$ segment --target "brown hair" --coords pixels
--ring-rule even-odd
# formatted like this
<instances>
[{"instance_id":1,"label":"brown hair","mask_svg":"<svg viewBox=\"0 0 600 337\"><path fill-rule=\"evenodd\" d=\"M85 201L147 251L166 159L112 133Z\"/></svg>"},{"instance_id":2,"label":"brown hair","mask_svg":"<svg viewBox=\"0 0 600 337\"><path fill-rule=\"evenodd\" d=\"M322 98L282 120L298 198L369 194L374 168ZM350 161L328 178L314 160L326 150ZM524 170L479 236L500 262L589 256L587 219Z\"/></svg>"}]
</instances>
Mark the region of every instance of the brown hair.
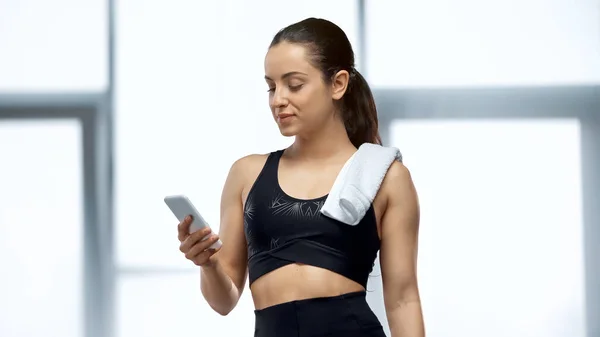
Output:
<instances>
[{"instance_id":1,"label":"brown hair","mask_svg":"<svg viewBox=\"0 0 600 337\"><path fill-rule=\"evenodd\" d=\"M347 90L341 101L341 108L342 118L349 138L355 147L359 147L364 143L370 143L381 144L381 140L378 130L378 122L376 105L370 88L366 80L355 68L354 52L346 35L342 29L333 23L325 19L309 18L283 28L275 35L270 45L272 47L282 42L296 43L304 45L310 52L312 64L322 71L324 80L330 84L334 75L341 70L347 70L350 76Z\"/></svg>"}]
</instances>

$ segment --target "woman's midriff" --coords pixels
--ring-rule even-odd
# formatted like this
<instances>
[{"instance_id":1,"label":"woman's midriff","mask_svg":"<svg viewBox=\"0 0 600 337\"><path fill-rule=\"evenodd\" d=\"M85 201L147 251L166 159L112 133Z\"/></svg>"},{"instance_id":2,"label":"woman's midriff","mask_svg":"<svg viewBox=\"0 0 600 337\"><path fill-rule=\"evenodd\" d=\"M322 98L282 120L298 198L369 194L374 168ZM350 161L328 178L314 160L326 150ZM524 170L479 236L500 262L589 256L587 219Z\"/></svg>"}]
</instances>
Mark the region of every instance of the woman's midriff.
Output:
<instances>
[{"instance_id":1,"label":"woman's midriff","mask_svg":"<svg viewBox=\"0 0 600 337\"><path fill-rule=\"evenodd\" d=\"M250 288L254 303L255 309L260 310L275 305L292 301L313 298L336 296L343 294L365 290L363 286L343 276L325 269L308 265L300 264L291 264L280 268L262 276L253 283Z\"/></svg>"}]
</instances>

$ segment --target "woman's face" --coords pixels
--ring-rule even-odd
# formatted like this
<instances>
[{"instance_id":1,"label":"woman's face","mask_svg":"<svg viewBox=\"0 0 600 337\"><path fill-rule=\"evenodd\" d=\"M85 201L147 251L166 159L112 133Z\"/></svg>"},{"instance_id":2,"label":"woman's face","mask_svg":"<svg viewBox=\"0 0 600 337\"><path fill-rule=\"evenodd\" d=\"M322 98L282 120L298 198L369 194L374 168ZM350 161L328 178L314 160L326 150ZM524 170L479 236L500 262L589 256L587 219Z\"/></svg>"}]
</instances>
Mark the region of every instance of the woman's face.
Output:
<instances>
[{"instance_id":1,"label":"woman's face","mask_svg":"<svg viewBox=\"0 0 600 337\"><path fill-rule=\"evenodd\" d=\"M309 134L332 119L334 114L334 108L331 85L325 83L321 71L309 63L305 47L301 45L282 42L270 48L265 59L265 77L269 90L269 105L273 116L283 136L294 136L300 134Z\"/></svg>"}]
</instances>

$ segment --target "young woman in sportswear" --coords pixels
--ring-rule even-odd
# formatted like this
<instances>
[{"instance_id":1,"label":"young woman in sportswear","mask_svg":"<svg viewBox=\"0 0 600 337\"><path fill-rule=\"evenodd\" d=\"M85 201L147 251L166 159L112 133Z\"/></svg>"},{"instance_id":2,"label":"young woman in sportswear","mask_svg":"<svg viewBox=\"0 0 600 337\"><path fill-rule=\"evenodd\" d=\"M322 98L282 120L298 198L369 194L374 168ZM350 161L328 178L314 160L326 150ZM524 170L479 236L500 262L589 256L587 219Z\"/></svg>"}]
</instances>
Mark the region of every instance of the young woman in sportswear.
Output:
<instances>
[{"instance_id":1,"label":"young woman in sportswear","mask_svg":"<svg viewBox=\"0 0 600 337\"><path fill-rule=\"evenodd\" d=\"M269 105L274 119L283 136L295 136L295 141L289 148L263 155L257 154L241 158L232 165L222 193L220 231L218 235L205 231L188 234L190 218L179 224L180 250L201 269L201 291L210 306L221 315L227 315L236 305L248 278L255 309L255 337L327 336L385 336L380 323L366 302L366 284L378 251L380 255L385 307L392 337L424 337L424 327L416 271L419 218L418 198L408 169L400 161L392 164L370 209L358 225L350 226L327 217L319 212L342 166L363 142L380 143L376 108L369 85L355 68L353 49L345 33L333 23L322 19L309 18L286 27L275 35L265 57L265 80L268 87ZM218 252L207 248L219 238L224 242ZM201 241L208 234L209 240Z\"/></svg>"}]
</instances>

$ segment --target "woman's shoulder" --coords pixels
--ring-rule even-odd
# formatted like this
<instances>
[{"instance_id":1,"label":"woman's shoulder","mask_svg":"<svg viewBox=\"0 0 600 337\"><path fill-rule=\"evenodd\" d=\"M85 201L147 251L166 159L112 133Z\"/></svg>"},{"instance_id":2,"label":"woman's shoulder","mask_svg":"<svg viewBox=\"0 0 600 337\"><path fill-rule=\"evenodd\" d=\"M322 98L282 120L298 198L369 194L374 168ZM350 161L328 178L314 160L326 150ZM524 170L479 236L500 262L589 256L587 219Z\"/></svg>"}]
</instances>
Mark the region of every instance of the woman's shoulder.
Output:
<instances>
[{"instance_id":1,"label":"woman's shoulder","mask_svg":"<svg viewBox=\"0 0 600 337\"><path fill-rule=\"evenodd\" d=\"M265 165L267 160L269 156L279 151L274 151L269 153L259 153L249 154L242 157L238 159L232 164L231 171L238 173L250 178L254 178L258 175Z\"/></svg>"},{"instance_id":2,"label":"woman's shoulder","mask_svg":"<svg viewBox=\"0 0 600 337\"><path fill-rule=\"evenodd\" d=\"M381 191L383 191L387 199L393 199L403 195L407 190L411 190L414 188L413 183L412 176L410 171L402 162L398 161L394 161L388 170L383 181L381 185Z\"/></svg>"},{"instance_id":3,"label":"woman's shoulder","mask_svg":"<svg viewBox=\"0 0 600 337\"><path fill-rule=\"evenodd\" d=\"M410 179L411 175L409 170L402 162L395 160L390 166L388 170L384 179L384 184L387 179L389 181L388 184L397 184L402 182L407 180L405 179Z\"/></svg>"},{"instance_id":4,"label":"woman's shoulder","mask_svg":"<svg viewBox=\"0 0 600 337\"><path fill-rule=\"evenodd\" d=\"M274 155L284 150L277 150L267 153L258 153L248 154L238 159L234 162L233 166L239 167L243 169L247 169L252 168L256 166L260 166L264 165L269 156Z\"/></svg>"},{"instance_id":5,"label":"woman's shoulder","mask_svg":"<svg viewBox=\"0 0 600 337\"><path fill-rule=\"evenodd\" d=\"M238 159L234 162L232 166L232 170L246 171L254 168L258 166L262 167L265 163L270 154L271 153L262 154L256 153L254 154L249 154L242 157Z\"/></svg>"},{"instance_id":6,"label":"woman's shoulder","mask_svg":"<svg viewBox=\"0 0 600 337\"><path fill-rule=\"evenodd\" d=\"M269 156L271 154L269 153L253 153L244 156L235 161L233 164L234 167L238 167L242 169L248 169L260 164L262 161L263 165Z\"/></svg>"},{"instance_id":7,"label":"woman's shoulder","mask_svg":"<svg viewBox=\"0 0 600 337\"><path fill-rule=\"evenodd\" d=\"M248 193L257 180L263 170L266 166L267 160L272 153L255 153L246 155L236 160L233 164L230 170L230 175L235 176L243 194Z\"/></svg>"}]
</instances>

